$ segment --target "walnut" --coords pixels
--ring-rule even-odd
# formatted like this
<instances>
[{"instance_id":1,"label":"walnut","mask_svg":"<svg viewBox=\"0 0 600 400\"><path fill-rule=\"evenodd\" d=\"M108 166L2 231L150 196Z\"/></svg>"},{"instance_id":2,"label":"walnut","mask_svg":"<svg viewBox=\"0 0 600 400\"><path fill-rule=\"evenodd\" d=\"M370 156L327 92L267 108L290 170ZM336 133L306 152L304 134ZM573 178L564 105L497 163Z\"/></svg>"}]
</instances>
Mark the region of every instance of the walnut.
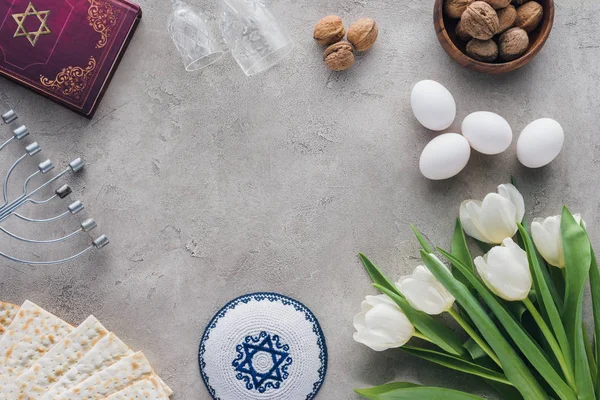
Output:
<instances>
[{"instance_id":1,"label":"walnut","mask_svg":"<svg viewBox=\"0 0 600 400\"><path fill-rule=\"evenodd\" d=\"M500 9L504 8L511 4L511 0L482 0L489 4L493 8L497 10Z\"/></svg>"},{"instance_id":2,"label":"walnut","mask_svg":"<svg viewBox=\"0 0 600 400\"><path fill-rule=\"evenodd\" d=\"M371 48L378 36L378 27L375 21L370 18L362 18L352 24L348 30L347 40L352 44L357 51L365 51Z\"/></svg>"},{"instance_id":3,"label":"walnut","mask_svg":"<svg viewBox=\"0 0 600 400\"><path fill-rule=\"evenodd\" d=\"M465 41L469 41L472 38L469 33L467 33L464 29L462 21L459 21L456 27L456 34L458 38Z\"/></svg>"},{"instance_id":4,"label":"walnut","mask_svg":"<svg viewBox=\"0 0 600 400\"><path fill-rule=\"evenodd\" d=\"M468 6L468 7L463 14L461 20L464 31L474 38L482 40L486 40L490 39L495 35L499 28L499 20L496 11L487 3L483 1L477 1Z\"/></svg>"},{"instance_id":5,"label":"walnut","mask_svg":"<svg viewBox=\"0 0 600 400\"><path fill-rule=\"evenodd\" d=\"M499 56L505 61L512 61L522 56L527 50L529 46L529 37L526 31L520 28L516 27L510 29L502 34L499 38Z\"/></svg>"},{"instance_id":6,"label":"walnut","mask_svg":"<svg viewBox=\"0 0 600 400\"><path fill-rule=\"evenodd\" d=\"M341 18L335 15L331 15L323 18L319 21L315 27L313 36L317 43L321 45L329 45L338 42L343 39L345 33L345 29Z\"/></svg>"},{"instance_id":7,"label":"walnut","mask_svg":"<svg viewBox=\"0 0 600 400\"><path fill-rule=\"evenodd\" d=\"M517 9L517 16L516 20L515 25L523 29L528 32L535 30L539 25L542 20L544 11L542 6L538 3L534 1L531 1L524 4Z\"/></svg>"},{"instance_id":8,"label":"walnut","mask_svg":"<svg viewBox=\"0 0 600 400\"><path fill-rule=\"evenodd\" d=\"M451 18L460 19L463 13L469 5L476 0L446 0L445 5L445 11L447 15Z\"/></svg>"},{"instance_id":9,"label":"walnut","mask_svg":"<svg viewBox=\"0 0 600 400\"><path fill-rule=\"evenodd\" d=\"M507 7L496 11L499 18L499 29L497 33L498 34L505 32L509 28L513 27L517 17L517 12L515 7L511 5Z\"/></svg>"},{"instance_id":10,"label":"walnut","mask_svg":"<svg viewBox=\"0 0 600 400\"><path fill-rule=\"evenodd\" d=\"M492 40L488 40L484 41L476 39L473 39L467 44L466 48L467 54L471 57L479 61L490 63L493 62L497 59L499 50L498 49L498 45Z\"/></svg>"},{"instance_id":11,"label":"walnut","mask_svg":"<svg viewBox=\"0 0 600 400\"><path fill-rule=\"evenodd\" d=\"M353 65L355 60L354 53L354 49L351 43L344 41L342 41L337 43L333 44L326 49L323 55L323 59L326 63L329 69L336 71L341 71L345 70L349 68Z\"/></svg>"}]
</instances>

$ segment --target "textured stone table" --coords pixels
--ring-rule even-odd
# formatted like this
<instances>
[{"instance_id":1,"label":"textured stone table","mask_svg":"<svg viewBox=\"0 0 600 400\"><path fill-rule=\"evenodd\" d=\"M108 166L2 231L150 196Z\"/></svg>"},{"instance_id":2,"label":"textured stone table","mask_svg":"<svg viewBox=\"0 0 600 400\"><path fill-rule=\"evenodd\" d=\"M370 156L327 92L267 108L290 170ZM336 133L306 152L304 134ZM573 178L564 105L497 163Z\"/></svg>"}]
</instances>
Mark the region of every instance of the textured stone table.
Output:
<instances>
[{"instance_id":1,"label":"textured stone table","mask_svg":"<svg viewBox=\"0 0 600 400\"><path fill-rule=\"evenodd\" d=\"M102 251L66 265L43 268L0 262L0 298L17 304L28 298L76 324L92 312L135 349L142 349L175 392L175 400L210 399L198 374L197 346L207 321L224 303L236 296L255 291L276 291L304 302L320 318L329 346L329 373L319 398L328 400L357 399L351 389L399 379L484 393L488 391L485 384L394 351L378 354L352 341L352 318L365 294L375 294L355 254L364 251L395 279L418 265L418 247L408 224L417 224L434 242L447 247L460 201L469 197L479 198L515 174L526 198L528 216L557 214L563 201L583 213L600 248L598 167L600 160L598 129L600 50L598 46L600 3L593 0L557 0L556 26L546 48L530 66L506 76L492 77L463 70L446 56L433 33L431 0L333 0L317 2L275 0L273 5L298 43L293 54L278 66L256 77L246 78L229 55L200 73L185 73L165 29L170 1L142 0L144 18L94 119L89 121L13 83L0 79L0 105L14 107L53 161L68 160L80 154L88 163L84 177L75 181L72 199L81 198L112 244ZM438 79L455 94L459 115L451 130L459 129L461 119L474 110L493 110L507 118L516 133L536 118L550 116L563 123L567 135L566 148L550 167L532 172L519 166L513 148L498 157L474 155L465 171L453 180L435 183L422 179L418 169L419 152L433 136L412 118L408 99L411 86L420 79ZM380 41L346 73L329 73L321 61L321 49L312 40L312 26L321 17L332 12L341 15L347 24L362 16L373 16L380 25ZM1 238L1 251L18 252L15 242ZM206 10L216 9L213 1L192 1ZM28 230L31 235L50 237L53 231Z\"/></svg>"}]
</instances>

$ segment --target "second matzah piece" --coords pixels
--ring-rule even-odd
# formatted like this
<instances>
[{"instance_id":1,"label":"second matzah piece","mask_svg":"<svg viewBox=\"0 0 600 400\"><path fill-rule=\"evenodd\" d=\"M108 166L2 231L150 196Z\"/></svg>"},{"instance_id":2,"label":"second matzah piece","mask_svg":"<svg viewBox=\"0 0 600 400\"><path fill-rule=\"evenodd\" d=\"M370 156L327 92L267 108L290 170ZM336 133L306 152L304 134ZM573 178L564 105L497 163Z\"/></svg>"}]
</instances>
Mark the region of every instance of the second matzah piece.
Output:
<instances>
[{"instance_id":1,"label":"second matzah piece","mask_svg":"<svg viewBox=\"0 0 600 400\"><path fill-rule=\"evenodd\" d=\"M159 380L155 378L142 380L110 396L105 399L107 400L168 400L168 395L163 389Z\"/></svg>"},{"instance_id":2,"label":"second matzah piece","mask_svg":"<svg viewBox=\"0 0 600 400\"><path fill-rule=\"evenodd\" d=\"M122 359L111 366L99 372L67 391L55 397L54 400L99 400L118 392L135 383L138 381L154 377L155 375L150 364L142 352L137 352Z\"/></svg>"},{"instance_id":3,"label":"second matzah piece","mask_svg":"<svg viewBox=\"0 0 600 400\"><path fill-rule=\"evenodd\" d=\"M54 400L56 396L63 393L87 379L96 373L114 364L123 358L133 353L126 344L119 339L114 333L110 333L105 336L76 364L67 372L65 373L55 385L50 388L48 392L43 395L42 400Z\"/></svg>"},{"instance_id":4,"label":"second matzah piece","mask_svg":"<svg viewBox=\"0 0 600 400\"><path fill-rule=\"evenodd\" d=\"M110 332L93 316L90 316L59 343L52 348L49 352L40 359L30 368L22 374L16 379L16 383L24 394L28 395L31 400L39 400L47 390L57 382L63 374L70 370L78 361L94 347L97 342Z\"/></svg>"},{"instance_id":5,"label":"second matzah piece","mask_svg":"<svg viewBox=\"0 0 600 400\"><path fill-rule=\"evenodd\" d=\"M27 300L21 307L10 326L0 340L0 398L7 400L20 399L22 393L15 384L15 379L41 357L51 348L71 332L73 328L62 320Z\"/></svg>"},{"instance_id":6,"label":"second matzah piece","mask_svg":"<svg viewBox=\"0 0 600 400\"><path fill-rule=\"evenodd\" d=\"M20 307L16 305L9 303L4 302L0 302L0 338L6 330L16 315Z\"/></svg>"}]
</instances>

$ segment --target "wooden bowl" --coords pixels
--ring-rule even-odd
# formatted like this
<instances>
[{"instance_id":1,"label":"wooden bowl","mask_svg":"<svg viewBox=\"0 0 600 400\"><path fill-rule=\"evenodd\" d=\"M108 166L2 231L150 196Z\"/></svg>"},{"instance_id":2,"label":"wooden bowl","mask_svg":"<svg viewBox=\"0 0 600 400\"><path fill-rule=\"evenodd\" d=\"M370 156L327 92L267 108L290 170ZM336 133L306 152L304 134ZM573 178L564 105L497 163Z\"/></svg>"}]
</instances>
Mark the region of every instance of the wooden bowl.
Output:
<instances>
[{"instance_id":1,"label":"wooden bowl","mask_svg":"<svg viewBox=\"0 0 600 400\"><path fill-rule=\"evenodd\" d=\"M550 34L553 26L555 13L554 4L554 0L535 0L544 7L544 14L543 19L538 28L529 34L530 38L530 46L526 53L521 57L515 60L509 62L491 63L482 62L469 57L466 53L466 46L467 42L458 38L456 34L456 26L460 20L449 18L444 11L444 6L445 0L435 0L434 17L434 24L438 39L445 51L457 62L464 67L476 71L491 74L500 74L510 72L520 68L529 63L541 50Z\"/></svg>"}]
</instances>

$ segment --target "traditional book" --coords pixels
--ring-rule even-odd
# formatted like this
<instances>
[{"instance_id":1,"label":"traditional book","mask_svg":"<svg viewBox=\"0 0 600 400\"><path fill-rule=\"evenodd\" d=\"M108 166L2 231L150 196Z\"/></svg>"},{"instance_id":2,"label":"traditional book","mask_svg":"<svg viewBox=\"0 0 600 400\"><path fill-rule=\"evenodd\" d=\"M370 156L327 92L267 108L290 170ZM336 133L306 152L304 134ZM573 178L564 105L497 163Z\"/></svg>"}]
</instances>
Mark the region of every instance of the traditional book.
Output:
<instances>
[{"instance_id":1,"label":"traditional book","mask_svg":"<svg viewBox=\"0 0 600 400\"><path fill-rule=\"evenodd\" d=\"M141 17L140 7L125 0L0 0L0 74L90 118L93 116Z\"/></svg>"}]
</instances>

